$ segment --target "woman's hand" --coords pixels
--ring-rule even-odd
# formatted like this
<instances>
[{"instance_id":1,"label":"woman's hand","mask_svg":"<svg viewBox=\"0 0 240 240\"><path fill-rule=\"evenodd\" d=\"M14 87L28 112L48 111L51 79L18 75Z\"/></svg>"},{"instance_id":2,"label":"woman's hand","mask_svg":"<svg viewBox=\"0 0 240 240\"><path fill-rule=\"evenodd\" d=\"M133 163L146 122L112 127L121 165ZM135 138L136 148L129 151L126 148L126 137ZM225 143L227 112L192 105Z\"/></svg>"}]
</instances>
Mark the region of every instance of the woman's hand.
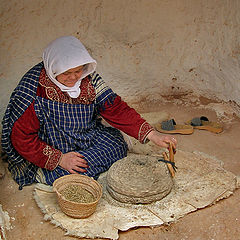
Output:
<instances>
[{"instance_id":1,"label":"woman's hand","mask_svg":"<svg viewBox=\"0 0 240 240\"><path fill-rule=\"evenodd\" d=\"M87 168L89 167L87 162L88 161L84 160L84 156L77 152L70 152L63 154L63 155L60 161L59 165L70 172L70 173L74 174L75 173L82 172L82 173L87 171L88 170L82 168ZM79 172L76 172L77 171Z\"/></svg>"},{"instance_id":2,"label":"woman's hand","mask_svg":"<svg viewBox=\"0 0 240 240\"><path fill-rule=\"evenodd\" d=\"M177 144L177 140L171 135L162 135L162 134L155 130L154 130L150 132L147 136L148 139L160 147L169 148L170 143L172 144L174 151L175 151Z\"/></svg>"}]
</instances>

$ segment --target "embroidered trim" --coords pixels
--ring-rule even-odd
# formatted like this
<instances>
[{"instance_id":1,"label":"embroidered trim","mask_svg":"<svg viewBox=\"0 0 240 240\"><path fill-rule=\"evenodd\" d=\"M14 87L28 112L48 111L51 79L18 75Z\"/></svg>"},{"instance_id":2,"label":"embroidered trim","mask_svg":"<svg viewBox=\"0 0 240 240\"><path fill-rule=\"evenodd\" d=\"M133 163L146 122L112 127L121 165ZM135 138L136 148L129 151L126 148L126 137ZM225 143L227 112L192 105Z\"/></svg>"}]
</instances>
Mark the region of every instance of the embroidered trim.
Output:
<instances>
[{"instance_id":1,"label":"embroidered trim","mask_svg":"<svg viewBox=\"0 0 240 240\"><path fill-rule=\"evenodd\" d=\"M145 139L149 132L150 132L155 129L150 125L150 124L145 121L141 126L139 130L138 137L139 142L141 143L146 143L147 141L145 142Z\"/></svg>"},{"instance_id":2,"label":"embroidered trim","mask_svg":"<svg viewBox=\"0 0 240 240\"><path fill-rule=\"evenodd\" d=\"M88 77L84 78L81 82L80 89L81 87L81 92L78 98L71 98L66 92L62 92L59 87L54 84L49 78L46 73L45 69L43 68L40 74L39 80L39 84L43 87L45 88L46 94L49 100L65 103L72 104L90 104L94 101L96 97L96 93L91 81L90 77Z\"/></svg>"},{"instance_id":3,"label":"embroidered trim","mask_svg":"<svg viewBox=\"0 0 240 240\"><path fill-rule=\"evenodd\" d=\"M96 93L94 87L92 86L90 78L86 77L81 82L81 86L80 84L81 91L80 95L76 100L79 102L77 103L90 104L95 100L96 96Z\"/></svg>"},{"instance_id":4,"label":"embroidered trim","mask_svg":"<svg viewBox=\"0 0 240 240\"><path fill-rule=\"evenodd\" d=\"M61 151L57 150L56 150L52 148L48 145L47 144L43 150L43 154L48 157L48 158L44 167L45 168L49 170L54 170L58 165L58 164L60 161L62 155Z\"/></svg>"}]
</instances>

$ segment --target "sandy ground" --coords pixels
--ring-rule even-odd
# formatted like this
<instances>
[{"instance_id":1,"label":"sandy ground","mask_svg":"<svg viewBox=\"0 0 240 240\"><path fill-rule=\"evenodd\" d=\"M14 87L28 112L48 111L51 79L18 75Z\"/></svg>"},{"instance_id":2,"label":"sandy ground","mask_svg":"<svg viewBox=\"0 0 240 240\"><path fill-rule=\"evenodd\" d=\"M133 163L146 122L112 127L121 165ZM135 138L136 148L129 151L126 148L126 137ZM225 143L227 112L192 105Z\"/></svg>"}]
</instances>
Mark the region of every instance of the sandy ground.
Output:
<instances>
[{"instance_id":1,"label":"sandy ground","mask_svg":"<svg viewBox=\"0 0 240 240\"><path fill-rule=\"evenodd\" d=\"M239 205L240 199L240 190L238 189L228 198L223 200L212 206L199 210L181 218L179 221L166 226L150 228L147 227L132 229L126 232L120 232L120 240L156 240L160 239L179 240L240 240L240 209ZM22 240L34 240L42 239L46 240L57 239L62 239L66 240L75 239L74 237L64 236L64 231L48 222L43 219L43 214L37 206L32 196L33 186L26 187L21 191L19 191L17 185L11 178L7 171L5 175L0 181L0 203L3 207L3 211L7 211L10 218L11 229L6 231L6 239L9 240L17 239ZM187 151L200 151L215 157L223 161L225 169L232 172L236 175L240 175L240 146L239 142L240 132L240 119L232 115L225 112L227 119L223 119L224 130L221 134L216 134L201 130L195 130L192 135L176 135L178 142L178 148ZM202 108L193 107L193 105L179 105L167 103L163 104L154 104L154 107L146 106L142 106L143 112L149 111L164 110L171 114L179 124L193 117L204 115L213 120L217 120L217 116L216 111L205 108L211 102L205 102Z\"/></svg>"}]
</instances>

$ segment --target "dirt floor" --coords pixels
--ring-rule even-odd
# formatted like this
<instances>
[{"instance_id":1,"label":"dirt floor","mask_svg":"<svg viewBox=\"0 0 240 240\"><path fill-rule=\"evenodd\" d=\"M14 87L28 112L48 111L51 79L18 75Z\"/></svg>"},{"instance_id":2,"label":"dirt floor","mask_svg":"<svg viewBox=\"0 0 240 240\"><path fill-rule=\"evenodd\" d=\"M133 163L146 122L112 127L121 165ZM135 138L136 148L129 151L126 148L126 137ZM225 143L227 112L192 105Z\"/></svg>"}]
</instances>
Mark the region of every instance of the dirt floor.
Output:
<instances>
[{"instance_id":1,"label":"dirt floor","mask_svg":"<svg viewBox=\"0 0 240 240\"><path fill-rule=\"evenodd\" d=\"M173 104L169 102L162 104L158 103L150 106L141 106L142 112L161 110L167 111L175 120L179 124L193 117L205 115L212 120L220 119L224 125L224 132L217 134L201 130L195 130L192 135L176 135L178 142L178 149L189 151L200 151L215 157L223 161L225 169L232 172L236 175L240 176L240 145L239 141L240 135L240 119L235 116L234 111L224 105L224 110L214 103L203 98L199 104L185 104L180 102ZM157 239L179 240L240 240L240 191L238 188L230 198L219 201L214 205L197 211L187 215L180 219L176 222L166 226L150 228L148 227L132 229L125 232L120 232L119 240L159 240ZM49 222L44 220L43 214L37 206L32 195L34 186L25 187L22 191L19 191L16 183L12 180L7 171L4 176L0 181L0 204L2 205L3 211L7 211L10 218L10 229L5 232L7 240L19 239L20 240L42 240L61 239L67 240L78 239L73 237L64 236L64 231Z\"/></svg>"}]
</instances>

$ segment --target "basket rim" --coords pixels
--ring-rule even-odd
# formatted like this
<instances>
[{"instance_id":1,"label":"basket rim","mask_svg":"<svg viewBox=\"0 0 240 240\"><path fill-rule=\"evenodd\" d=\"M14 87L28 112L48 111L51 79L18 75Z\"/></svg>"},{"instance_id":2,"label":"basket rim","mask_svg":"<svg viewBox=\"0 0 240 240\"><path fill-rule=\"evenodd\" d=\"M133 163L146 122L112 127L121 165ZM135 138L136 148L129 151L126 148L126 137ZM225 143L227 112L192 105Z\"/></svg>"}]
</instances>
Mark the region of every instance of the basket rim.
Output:
<instances>
[{"instance_id":1,"label":"basket rim","mask_svg":"<svg viewBox=\"0 0 240 240\"><path fill-rule=\"evenodd\" d=\"M56 186L55 186L57 182L60 182L64 178L68 178L69 176L73 177L71 176L73 175L65 175L57 179L53 182L53 190L57 193L58 197L60 197L65 201L69 203L73 203L79 206L83 206L96 204L101 198L102 196L102 187L99 182L98 182L94 179L88 176L84 175L76 174L77 175L73 174L79 178L85 178L90 180L96 183L99 189L100 189L100 193L98 197L94 202L86 203L82 203L71 201L62 196L60 192L57 190Z\"/></svg>"}]
</instances>

